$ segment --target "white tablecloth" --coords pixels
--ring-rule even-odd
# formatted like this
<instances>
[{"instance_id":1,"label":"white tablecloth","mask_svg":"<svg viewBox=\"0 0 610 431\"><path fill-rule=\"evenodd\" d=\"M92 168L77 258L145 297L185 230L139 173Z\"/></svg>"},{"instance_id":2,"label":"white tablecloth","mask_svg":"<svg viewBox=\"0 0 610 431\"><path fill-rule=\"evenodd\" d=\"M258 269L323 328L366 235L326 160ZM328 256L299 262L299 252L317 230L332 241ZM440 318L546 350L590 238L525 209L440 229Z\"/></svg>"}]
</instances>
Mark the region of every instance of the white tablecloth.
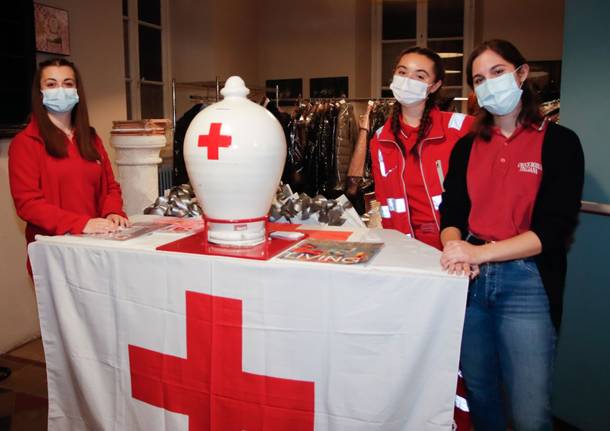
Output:
<instances>
[{"instance_id":1,"label":"white tablecloth","mask_svg":"<svg viewBox=\"0 0 610 431\"><path fill-rule=\"evenodd\" d=\"M177 238L161 233L124 242L115 242L74 237L42 237L30 246L47 367L50 430L249 430L304 429L327 430L451 430L457 371L468 279L445 274L438 265L439 252L394 231L360 231L354 237L383 240L386 245L368 266L348 266L278 260L258 261L156 251L154 247ZM198 367L189 368L198 356Z\"/></svg>"}]
</instances>

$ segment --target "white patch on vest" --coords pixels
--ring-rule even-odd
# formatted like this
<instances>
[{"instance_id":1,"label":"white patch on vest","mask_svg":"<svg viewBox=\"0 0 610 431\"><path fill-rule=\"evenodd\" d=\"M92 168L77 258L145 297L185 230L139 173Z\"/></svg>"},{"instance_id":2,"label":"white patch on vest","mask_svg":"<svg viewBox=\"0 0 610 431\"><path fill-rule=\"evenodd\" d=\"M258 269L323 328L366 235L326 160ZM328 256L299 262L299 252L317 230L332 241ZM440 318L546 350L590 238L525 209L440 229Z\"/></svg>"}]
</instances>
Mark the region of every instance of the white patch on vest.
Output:
<instances>
[{"instance_id":1,"label":"white patch on vest","mask_svg":"<svg viewBox=\"0 0 610 431\"><path fill-rule=\"evenodd\" d=\"M377 129L375 133L378 139L383 129L383 126L382 126L378 129Z\"/></svg>"},{"instance_id":2,"label":"white patch on vest","mask_svg":"<svg viewBox=\"0 0 610 431\"><path fill-rule=\"evenodd\" d=\"M442 195L435 195L437 196L432 196L432 201L435 209L438 210L439 210L440 205L442 202Z\"/></svg>"},{"instance_id":3,"label":"white patch on vest","mask_svg":"<svg viewBox=\"0 0 610 431\"><path fill-rule=\"evenodd\" d=\"M378 157L381 174L383 177L387 177L388 172L386 170L384 161L381 150L378 149Z\"/></svg>"},{"instance_id":4,"label":"white patch on vest","mask_svg":"<svg viewBox=\"0 0 610 431\"><path fill-rule=\"evenodd\" d=\"M453 128L457 130L461 130L464 121L466 116L462 113L453 113L451 117L450 118L448 125L449 128Z\"/></svg>"},{"instance_id":5,"label":"white patch on vest","mask_svg":"<svg viewBox=\"0 0 610 431\"><path fill-rule=\"evenodd\" d=\"M542 171L542 166L540 163L536 162L520 162L516 165L518 166L519 172L530 173L535 175L539 175L537 174Z\"/></svg>"},{"instance_id":6,"label":"white patch on vest","mask_svg":"<svg viewBox=\"0 0 610 431\"><path fill-rule=\"evenodd\" d=\"M405 199L401 198L395 200L395 209L396 213L405 213L406 211L406 204Z\"/></svg>"},{"instance_id":7,"label":"white patch on vest","mask_svg":"<svg viewBox=\"0 0 610 431\"><path fill-rule=\"evenodd\" d=\"M455 400L455 406L460 410L465 412L469 412L469 408L467 400L463 397L456 395Z\"/></svg>"},{"instance_id":8,"label":"white patch on vest","mask_svg":"<svg viewBox=\"0 0 610 431\"><path fill-rule=\"evenodd\" d=\"M391 216L390 211L388 206L381 206L380 209L380 214L382 218L391 218Z\"/></svg>"},{"instance_id":9,"label":"white patch on vest","mask_svg":"<svg viewBox=\"0 0 610 431\"><path fill-rule=\"evenodd\" d=\"M395 199L393 198L388 198L387 201L389 210L393 212L395 211Z\"/></svg>"}]
</instances>

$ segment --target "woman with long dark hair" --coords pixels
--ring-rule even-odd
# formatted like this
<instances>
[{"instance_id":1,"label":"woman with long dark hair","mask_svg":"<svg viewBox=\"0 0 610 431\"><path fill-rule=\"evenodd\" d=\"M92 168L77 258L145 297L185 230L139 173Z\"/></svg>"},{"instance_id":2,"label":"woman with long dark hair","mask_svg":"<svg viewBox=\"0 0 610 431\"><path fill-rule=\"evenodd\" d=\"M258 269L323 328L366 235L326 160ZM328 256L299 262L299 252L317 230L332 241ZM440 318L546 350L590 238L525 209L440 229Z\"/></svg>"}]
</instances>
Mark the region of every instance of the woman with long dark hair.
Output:
<instances>
[{"instance_id":1,"label":"woman with long dark hair","mask_svg":"<svg viewBox=\"0 0 610 431\"><path fill-rule=\"evenodd\" d=\"M109 232L130 224L123 211L120 187L115 180L109 160L100 138L90 126L84 89L80 75L74 64L64 59L54 59L42 62L35 75L32 87L32 114L28 126L14 138L9 149L9 175L11 192L18 216L27 222L26 231L27 243L33 242L36 234L51 235Z\"/></svg>"},{"instance_id":2,"label":"woman with long dark hair","mask_svg":"<svg viewBox=\"0 0 610 431\"><path fill-rule=\"evenodd\" d=\"M379 203L383 227L398 230L437 249L441 249L439 208L444 178L448 168L450 154L456 142L470 130L473 118L464 114L439 111L437 104L438 96L445 74L444 67L440 56L427 48L412 47L400 53L393 69L393 79L390 87L396 100L391 116L383 127L375 132L370 145L376 199ZM458 430L468 430L470 426L466 401L463 396L463 384L459 379L454 418ZM360 124L361 134L368 131Z\"/></svg>"},{"instance_id":3,"label":"woman with long dark hair","mask_svg":"<svg viewBox=\"0 0 610 431\"><path fill-rule=\"evenodd\" d=\"M529 68L525 59L513 44L502 40L484 42L473 51L467 63L467 81L475 91L480 109L472 134L458 141L452 153L441 208L443 253L440 264L450 272L473 271L480 273L470 283L462 345L461 361L474 425L477 430L506 430L510 414L513 430L552 430L550 404L551 378L555 352L556 334L560 324L566 269L567 248L576 225L584 178L584 157L578 137L569 129L544 120L539 113L536 98L527 80Z\"/></svg>"}]
</instances>

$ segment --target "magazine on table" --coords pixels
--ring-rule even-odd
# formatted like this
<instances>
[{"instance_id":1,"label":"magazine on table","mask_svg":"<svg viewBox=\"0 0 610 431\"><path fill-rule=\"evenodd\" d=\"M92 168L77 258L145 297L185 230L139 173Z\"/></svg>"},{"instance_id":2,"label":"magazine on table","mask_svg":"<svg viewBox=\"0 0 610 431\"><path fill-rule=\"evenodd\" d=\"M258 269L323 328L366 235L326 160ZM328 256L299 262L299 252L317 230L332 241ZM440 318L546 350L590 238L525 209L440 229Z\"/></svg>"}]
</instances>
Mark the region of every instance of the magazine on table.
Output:
<instances>
[{"instance_id":1,"label":"magazine on table","mask_svg":"<svg viewBox=\"0 0 610 431\"><path fill-rule=\"evenodd\" d=\"M278 256L278 258L287 260L336 264L345 265L364 264L370 262L380 251L384 244L379 242L374 243L370 242L356 242L329 240L319 240L310 238L299 243L290 249Z\"/></svg>"},{"instance_id":2,"label":"magazine on table","mask_svg":"<svg viewBox=\"0 0 610 431\"><path fill-rule=\"evenodd\" d=\"M79 234L74 236L117 241L124 241L135 238L166 228L167 225L147 222L137 222L126 228L120 228L113 232L89 234Z\"/></svg>"},{"instance_id":3,"label":"magazine on table","mask_svg":"<svg viewBox=\"0 0 610 431\"><path fill-rule=\"evenodd\" d=\"M74 236L79 236L91 238L118 241L124 241L132 239L152 233L183 234L193 234L203 230L203 220L200 218L185 219L172 217L162 217L151 221L133 223L129 228L120 228L113 232L90 234L79 234Z\"/></svg>"}]
</instances>

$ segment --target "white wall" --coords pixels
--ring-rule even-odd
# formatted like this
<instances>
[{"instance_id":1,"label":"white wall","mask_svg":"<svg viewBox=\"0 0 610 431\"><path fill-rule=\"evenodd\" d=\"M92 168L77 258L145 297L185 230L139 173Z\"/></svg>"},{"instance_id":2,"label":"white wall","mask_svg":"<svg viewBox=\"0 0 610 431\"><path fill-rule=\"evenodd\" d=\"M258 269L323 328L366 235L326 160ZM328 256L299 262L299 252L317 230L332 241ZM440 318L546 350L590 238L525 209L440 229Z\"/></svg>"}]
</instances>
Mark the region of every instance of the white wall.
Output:
<instances>
[{"instance_id":1,"label":"white wall","mask_svg":"<svg viewBox=\"0 0 610 431\"><path fill-rule=\"evenodd\" d=\"M356 0L355 21L355 61L354 65L357 78L355 85L355 92L352 97L371 97L371 65L372 61L371 48L372 27L371 16L371 5L369 0Z\"/></svg>"},{"instance_id":2,"label":"white wall","mask_svg":"<svg viewBox=\"0 0 610 431\"><path fill-rule=\"evenodd\" d=\"M347 1L319 0L312 0L305 2L289 2L281 0L267 0L261 3L259 25L259 78L263 81L269 79L303 78L303 90L305 98L309 96L309 78L321 77L348 76L350 96L368 96L370 85L370 7L368 1L354 0Z\"/></svg>"},{"instance_id":3,"label":"white wall","mask_svg":"<svg viewBox=\"0 0 610 431\"><path fill-rule=\"evenodd\" d=\"M281 0L229 0L221 2L210 0L174 0L171 6L171 42L173 77L179 82L200 81L213 81L217 75L222 80L233 74L240 74L249 85L263 87L266 79L304 78L304 96L309 95L309 79L317 77L349 76L350 96L368 96L370 89L370 0L313 0L305 2L289 2ZM177 111L179 116L191 105L187 98L189 94L207 94L193 90L177 90Z\"/></svg>"},{"instance_id":4,"label":"white wall","mask_svg":"<svg viewBox=\"0 0 610 431\"><path fill-rule=\"evenodd\" d=\"M562 59L563 36L564 0L479 0L476 5L480 9L477 13L480 28L478 33L482 39L476 42L497 38L509 40L520 50L528 61L558 60Z\"/></svg>"},{"instance_id":5,"label":"white wall","mask_svg":"<svg viewBox=\"0 0 610 431\"><path fill-rule=\"evenodd\" d=\"M257 25L259 1L243 0L225 0L221 2L213 0L172 0L170 9L172 76L178 82L191 82L214 81L217 77L222 81L232 75L239 75L245 80L247 85L260 85L257 68L258 42ZM215 91L198 91L194 89L178 88L176 95L176 110L178 118L193 105L187 98L191 94L204 96L214 95Z\"/></svg>"},{"instance_id":6,"label":"white wall","mask_svg":"<svg viewBox=\"0 0 610 431\"><path fill-rule=\"evenodd\" d=\"M193 81L213 81L217 75L223 80L233 74L239 74L248 82L257 82L256 56L258 51L257 42L257 7L259 2L244 0L224 0L220 2L212 0L173 0L170 7L172 71L173 77L182 82Z\"/></svg>"},{"instance_id":7,"label":"white wall","mask_svg":"<svg viewBox=\"0 0 610 431\"><path fill-rule=\"evenodd\" d=\"M26 271L26 245L24 233L25 224L15 215L13 203L10 195L8 179L8 150L10 139L0 139L0 221L0 245L0 353L3 353L33 338L39 334L39 330L33 286Z\"/></svg>"}]
</instances>

